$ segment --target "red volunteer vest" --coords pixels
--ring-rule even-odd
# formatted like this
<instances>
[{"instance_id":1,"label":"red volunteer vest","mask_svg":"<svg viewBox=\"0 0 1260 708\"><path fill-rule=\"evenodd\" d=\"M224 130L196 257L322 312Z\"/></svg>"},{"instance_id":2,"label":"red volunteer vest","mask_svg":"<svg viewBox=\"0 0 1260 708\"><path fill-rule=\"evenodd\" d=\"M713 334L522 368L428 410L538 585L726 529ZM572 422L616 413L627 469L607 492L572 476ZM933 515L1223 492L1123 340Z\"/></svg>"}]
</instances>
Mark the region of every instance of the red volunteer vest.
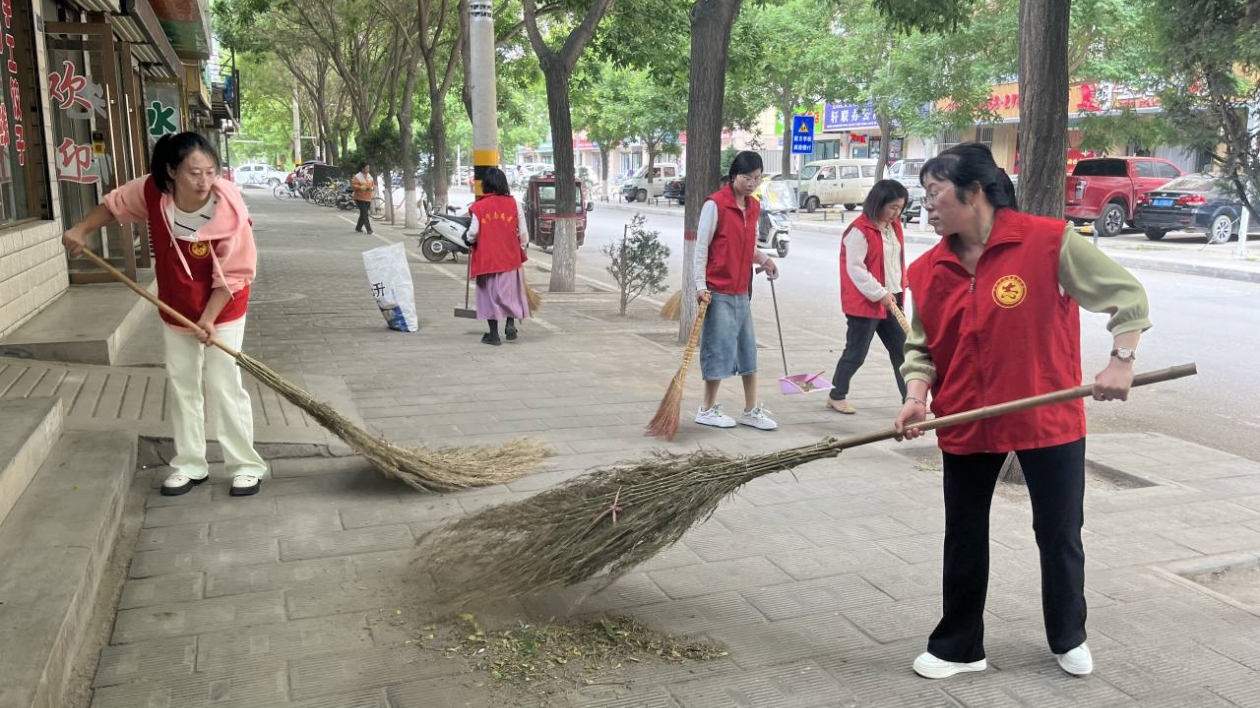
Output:
<instances>
[{"instance_id":1,"label":"red volunteer vest","mask_svg":"<svg viewBox=\"0 0 1260 708\"><path fill-rule=\"evenodd\" d=\"M938 417L997 403L1080 385L1082 378L1080 348L1080 320L1078 304L1060 289L1058 272L1065 221L1033 216L1006 209L998 210L990 237L971 277L949 247L949 236L909 266L909 284L938 375L932 389L932 411ZM955 454L1010 451L1054 446L1077 440L1085 436L1084 404L1080 399L937 430L940 449Z\"/></svg>"},{"instance_id":2,"label":"red volunteer vest","mask_svg":"<svg viewBox=\"0 0 1260 708\"><path fill-rule=\"evenodd\" d=\"M214 261L212 241L185 241L174 238L161 203L161 192L150 177L145 186L145 198L159 299L192 321L197 323L208 303L213 289ZM250 288L246 286L236 293L216 318L216 325L235 321L246 315ZM162 311L160 317L169 324L182 327L182 325ZM185 270L180 258L181 252L191 274Z\"/></svg>"},{"instance_id":3,"label":"red volunteer vest","mask_svg":"<svg viewBox=\"0 0 1260 708\"><path fill-rule=\"evenodd\" d=\"M470 212L478 218L479 232L471 256L471 275L475 277L486 274L509 272L519 269L526 260L519 238L519 224L517 204L513 197L500 195L489 195L479 198L470 208Z\"/></svg>"},{"instance_id":4,"label":"red volunteer vest","mask_svg":"<svg viewBox=\"0 0 1260 708\"><path fill-rule=\"evenodd\" d=\"M872 302L860 291L849 276L846 266L846 249L842 235L839 261L840 273L842 311L847 315L876 319L884 319L889 313L880 302ZM858 229L865 238L867 245L867 253L864 263L866 268L881 285L885 283L886 276L884 261L884 241L879 227L861 214L849 228ZM904 239L903 231L900 222L895 220L893 226L896 237L900 245L901 280L900 287L904 291L907 286Z\"/></svg>"},{"instance_id":5,"label":"red volunteer vest","mask_svg":"<svg viewBox=\"0 0 1260 708\"><path fill-rule=\"evenodd\" d=\"M706 271L706 279L709 290L729 295L744 295L750 293L753 257L756 245L760 207L759 201L751 196L746 199L745 209L739 209L732 190L728 185L708 197L717 206L717 225L709 247Z\"/></svg>"}]
</instances>

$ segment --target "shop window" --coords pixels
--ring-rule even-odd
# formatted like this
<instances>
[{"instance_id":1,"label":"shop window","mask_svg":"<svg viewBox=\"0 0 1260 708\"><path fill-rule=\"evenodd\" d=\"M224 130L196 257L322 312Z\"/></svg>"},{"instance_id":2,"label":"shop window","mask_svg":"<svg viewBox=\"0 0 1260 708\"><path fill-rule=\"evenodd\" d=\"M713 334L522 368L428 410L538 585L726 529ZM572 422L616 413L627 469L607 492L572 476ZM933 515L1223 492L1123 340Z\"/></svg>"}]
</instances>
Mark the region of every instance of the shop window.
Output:
<instances>
[{"instance_id":1,"label":"shop window","mask_svg":"<svg viewBox=\"0 0 1260 708\"><path fill-rule=\"evenodd\" d=\"M43 131L39 116L37 86L37 66L33 49L34 31L30 4L4 0L0 14L0 155L0 226L31 218L51 218L47 173L44 155Z\"/></svg>"}]
</instances>

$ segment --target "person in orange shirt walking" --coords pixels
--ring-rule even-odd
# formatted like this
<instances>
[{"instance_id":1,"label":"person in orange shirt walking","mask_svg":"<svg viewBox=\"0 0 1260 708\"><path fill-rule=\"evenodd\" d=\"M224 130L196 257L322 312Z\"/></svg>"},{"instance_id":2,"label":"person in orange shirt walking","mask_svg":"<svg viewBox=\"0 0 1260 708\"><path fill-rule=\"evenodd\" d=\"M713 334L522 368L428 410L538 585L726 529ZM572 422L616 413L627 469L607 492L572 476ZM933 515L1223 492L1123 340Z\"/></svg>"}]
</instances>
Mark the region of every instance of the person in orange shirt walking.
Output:
<instances>
[{"instance_id":1,"label":"person in orange shirt walking","mask_svg":"<svg viewBox=\"0 0 1260 708\"><path fill-rule=\"evenodd\" d=\"M370 170L370 164L363 162L351 180L353 195L359 210L359 218L355 228L355 232L361 232L365 229L368 234L373 233L369 215L372 201L375 194L376 185Z\"/></svg>"}]
</instances>

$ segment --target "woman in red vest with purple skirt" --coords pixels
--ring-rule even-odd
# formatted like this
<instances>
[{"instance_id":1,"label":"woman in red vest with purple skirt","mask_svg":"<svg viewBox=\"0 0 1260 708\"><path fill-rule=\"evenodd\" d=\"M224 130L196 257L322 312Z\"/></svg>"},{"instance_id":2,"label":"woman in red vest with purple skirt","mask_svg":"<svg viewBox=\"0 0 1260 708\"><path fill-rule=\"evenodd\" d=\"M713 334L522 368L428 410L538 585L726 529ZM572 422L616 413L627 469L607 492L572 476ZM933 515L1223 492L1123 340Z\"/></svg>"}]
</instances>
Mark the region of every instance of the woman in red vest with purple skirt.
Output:
<instances>
[{"instance_id":1,"label":"woman in red vest with purple skirt","mask_svg":"<svg viewBox=\"0 0 1260 708\"><path fill-rule=\"evenodd\" d=\"M736 420L724 414L716 401L721 381L735 375L742 376L745 404L738 423L764 430L776 430L777 424L756 398L756 345L750 303L753 265L759 265L771 280L779 275L775 263L756 248L760 203L752 195L760 183L763 167L760 155L750 151L739 152L730 165L727 184L710 196L703 206L699 220L694 263L695 281L699 303L710 303L703 323L700 347L701 370L705 383L704 402L695 419L699 424L723 428L736 427Z\"/></svg>"},{"instance_id":2,"label":"woman in red vest with purple skirt","mask_svg":"<svg viewBox=\"0 0 1260 708\"><path fill-rule=\"evenodd\" d=\"M154 145L150 175L136 179L105 195L104 202L63 235L63 244L73 254L82 250L88 235L110 224L148 222L159 299L198 325L199 331L189 331L162 312L166 367L171 393L171 415L176 453L170 464L174 471L164 482L160 493L169 496L182 495L208 478L205 427L206 408L216 428L227 471L232 475L231 497L257 494L268 467L255 448L251 402L234 359L219 348L205 346L212 337L238 350L242 347L251 285L256 273L256 252L250 215L236 185L219 177L219 159L212 145L197 133L187 132L163 137Z\"/></svg>"},{"instance_id":3,"label":"woman in red vest with purple skirt","mask_svg":"<svg viewBox=\"0 0 1260 708\"><path fill-rule=\"evenodd\" d=\"M1019 213L1013 186L986 146L971 142L950 148L925 164L919 177L926 191L924 206L941 241L909 267L909 284L915 308L902 371L908 386L906 401L894 424L898 432L925 419L929 393L932 413L939 416L1081 385L1080 309L1108 313L1113 345L1104 368L1094 379L1095 400L1126 400L1132 382L1135 352L1142 332L1151 326L1146 295L1140 283L1062 220ZM937 430L937 442L942 451L945 530L943 557L943 615L913 667L921 676L937 679L986 668L983 618L989 570L989 511L994 488L1007 452L1016 452L1027 483L1040 562L1043 616L1049 647L1063 671L1079 677L1093 672L1093 659L1086 642L1085 559L1082 541L1086 418L1080 399Z\"/></svg>"},{"instance_id":4,"label":"woman in red vest with purple skirt","mask_svg":"<svg viewBox=\"0 0 1260 708\"><path fill-rule=\"evenodd\" d=\"M904 244L900 215L908 199L906 187L894 180L881 180L873 186L864 203L862 213L843 234L840 252L841 305L847 321L846 345L836 367L828 400L828 406L839 413L852 414L857 411L846 399L852 377L863 364L874 336L878 335L890 356L901 401L906 396L906 384L900 373L906 334L888 308L892 305L903 308L903 292L906 286Z\"/></svg>"},{"instance_id":5,"label":"woman in red vest with purple skirt","mask_svg":"<svg viewBox=\"0 0 1260 708\"><path fill-rule=\"evenodd\" d=\"M489 168L482 181L483 196L477 199L470 208L472 219L467 238L473 245L470 266L471 276L476 278L476 306L478 319L487 320L489 330L481 339L482 343L497 346L502 344L498 329L499 320L506 320L504 335L510 341L519 337L515 321L525 319L529 313L522 265L527 259L525 254L528 243L525 215L519 202L512 197L504 173L496 168Z\"/></svg>"}]
</instances>

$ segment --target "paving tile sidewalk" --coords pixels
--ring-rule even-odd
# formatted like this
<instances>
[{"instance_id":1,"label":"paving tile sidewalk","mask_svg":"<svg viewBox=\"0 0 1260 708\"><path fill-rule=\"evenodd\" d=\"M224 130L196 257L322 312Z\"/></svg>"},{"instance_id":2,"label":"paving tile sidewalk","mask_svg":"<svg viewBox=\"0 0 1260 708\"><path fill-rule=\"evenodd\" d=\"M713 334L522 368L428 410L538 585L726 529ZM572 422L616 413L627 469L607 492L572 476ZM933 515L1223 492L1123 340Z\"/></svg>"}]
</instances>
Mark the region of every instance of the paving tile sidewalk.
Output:
<instances>
[{"instance_id":1,"label":"paving tile sidewalk","mask_svg":"<svg viewBox=\"0 0 1260 708\"><path fill-rule=\"evenodd\" d=\"M886 426L897 405L887 362L872 356L853 384L860 415L840 417L825 409L821 397L778 395L772 378L760 384L782 426L777 432L702 429L685 421L676 442L666 446L641 434L680 358L672 323L661 323L648 303L618 318L616 296L586 282L579 293L550 297L518 341L498 348L479 345L480 323L452 318L452 308L463 303L464 264L412 262L423 331L413 334L388 332L371 300L359 253L400 237L398 230L378 229L378 238L352 233L353 222L326 210L254 199L261 262L245 349L287 376L344 381L347 406L371 428L400 443L463 444L527 435L549 442L558 453L546 471L497 488L428 497L387 480L354 457L277 460L258 498L230 498L223 480L173 499L152 492L114 631L95 679L94 706L435 708L502 705L508 696L463 664L417 648L428 587L412 549L416 536L446 519L499 502L520 499L598 464L639 456L654 448L761 452ZM939 467L925 446L873 445L749 484L674 547L598 593L579 587L494 608L493 616L508 621L586 612L629 612L670 632L702 634L727 645L730 656L704 665L626 667L553 697L548 705L632 708L804 708L830 706L1260 706L1260 599L1225 584L1216 593L1186 579L1224 564L1260 566L1260 464L1155 434L1098 434L1090 437L1091 478L1086 513L1090 638L1099 670L1087 680L1072 679L1057 669L1042 637L1036 554L1027 499L1016 489L1003 489L993 502L992 583L987 614L990 671L935 683L915 677L909 668L939 613L940 547L943 529ZM788 328L796 359L823 367L834 364L835 344ZM541 289L546 281L545 256L529 264L528 278ZM693 370L683 411L696 404L701 382ZM513 693L514 705L544 705Z\"/></svg>"}]
</instances>

